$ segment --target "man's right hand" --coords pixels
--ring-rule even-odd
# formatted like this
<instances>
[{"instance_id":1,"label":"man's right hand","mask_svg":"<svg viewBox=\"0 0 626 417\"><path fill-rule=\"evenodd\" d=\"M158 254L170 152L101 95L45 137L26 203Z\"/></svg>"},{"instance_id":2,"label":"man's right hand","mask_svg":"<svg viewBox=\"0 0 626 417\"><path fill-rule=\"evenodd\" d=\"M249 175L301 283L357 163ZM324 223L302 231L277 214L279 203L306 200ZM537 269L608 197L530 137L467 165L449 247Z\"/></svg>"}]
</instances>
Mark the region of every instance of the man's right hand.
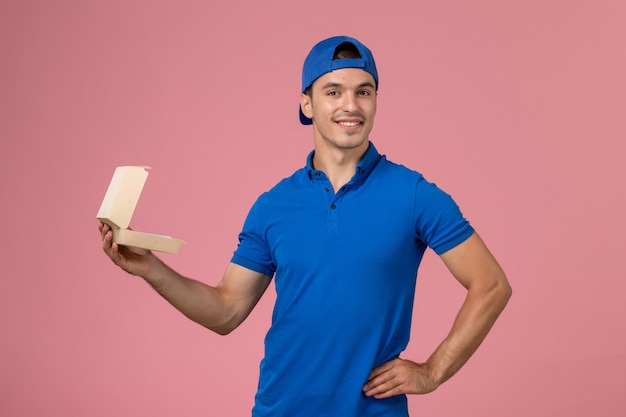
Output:
<instances>
[{"instance_id":1,"label":"man's right hand","mask_svg":"<svg viewBox=\"0 0 626 417\"><path fill-rule=\"evenodd\" d=\"M138 248L133 248L119 245L113 242L113 231L109 225L100 222L99 229L101 233L103 250L114 263L125 271L131 274L140 276L145 278L150 271L151 259L153 256L151 251Z\"/></svg>"}]
</instances>

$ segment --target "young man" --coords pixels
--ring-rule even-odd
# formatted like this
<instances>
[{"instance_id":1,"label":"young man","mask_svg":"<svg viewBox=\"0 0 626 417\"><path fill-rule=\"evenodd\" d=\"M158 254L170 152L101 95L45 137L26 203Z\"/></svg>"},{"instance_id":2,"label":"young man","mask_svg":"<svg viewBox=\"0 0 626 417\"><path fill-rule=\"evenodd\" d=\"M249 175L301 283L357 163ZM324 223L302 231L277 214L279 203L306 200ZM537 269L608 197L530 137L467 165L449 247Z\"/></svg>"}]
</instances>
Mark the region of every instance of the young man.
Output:
<instances>
[{"instance_id":1,"label":"young man","mask_svg":"<svg viewBox=\"0 0 626 417\"><path fill-rule=\"evenodd\" d=\"M110 227L100 224L104 252L121 268L144 279L186 316L220 334L228 334L248 316L274 277L277 295L271 326L267 334L253 416L324 417L408 416L406 394L430 393L459 370L481 343L510 297L512 291L501 268L450 197L414 171L386 160L368 139L376 112L378 75L371 51L354 38L334 37L316 44L304 62L300 115L301 123L313 125L314 148L304 167L260 197L250 211L240 235L240 243L220 283L215 288L180 275L149 252L133 250L113 244ZM399 357L408 344L417 270L426 247L431 247L468 292L449 334L424 364Z\"/></svg>"}]
</instances>

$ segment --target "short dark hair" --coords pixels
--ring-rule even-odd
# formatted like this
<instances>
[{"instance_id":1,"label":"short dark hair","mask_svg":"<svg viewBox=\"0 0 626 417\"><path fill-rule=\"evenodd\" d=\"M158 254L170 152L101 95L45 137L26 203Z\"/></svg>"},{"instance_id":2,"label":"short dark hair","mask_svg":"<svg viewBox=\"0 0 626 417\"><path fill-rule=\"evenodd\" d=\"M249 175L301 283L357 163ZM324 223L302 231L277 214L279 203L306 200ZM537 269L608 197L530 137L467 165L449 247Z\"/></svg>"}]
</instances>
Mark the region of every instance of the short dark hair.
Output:
<instances>
[{"instance_id":1,"label":"short dark hair","mask_svg":"<svg viewBox=\"0 0 626 417\"><path fill-rule=\"evenodd\" d=\"M362 57L357 48L353 43L349 42L344 42L336 47L333 57L333 60L349 59L362 58Z\"/></svg>"},{"instance_id":2,"label":"short dark hair","mask_svg":"<svg viewBox=\"0 0 626 417\"><path fill-rule=\"evenodd\" d=\"M339 45L336 48L333 55L333 60L351 59L362 58L362 57L357 48L353 43L349 42L344 42ZM304 92L306 94L310 97L312 96L312 85L307 88Z\"/></svg>"}]
</instances>

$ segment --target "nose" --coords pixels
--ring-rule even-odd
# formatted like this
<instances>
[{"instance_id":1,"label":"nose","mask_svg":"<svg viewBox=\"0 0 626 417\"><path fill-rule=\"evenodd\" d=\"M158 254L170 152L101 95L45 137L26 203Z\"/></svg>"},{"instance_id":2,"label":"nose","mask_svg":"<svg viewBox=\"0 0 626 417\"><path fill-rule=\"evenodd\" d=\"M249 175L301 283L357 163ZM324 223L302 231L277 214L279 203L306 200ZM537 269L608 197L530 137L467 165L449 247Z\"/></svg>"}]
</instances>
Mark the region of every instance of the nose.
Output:
<instances>
[{"instance_id":1,"label":"nose","mask_svg":"<svg viewBox=\"0 0 626 417\"><path fill-rule=\"evenodd\" d=\"M358 106L357 101L356 94L353 92L346 92L343 97L344 99L342 105L343 110L347 112L352 112L356 110Z\"/></svg>"}]
</instances>

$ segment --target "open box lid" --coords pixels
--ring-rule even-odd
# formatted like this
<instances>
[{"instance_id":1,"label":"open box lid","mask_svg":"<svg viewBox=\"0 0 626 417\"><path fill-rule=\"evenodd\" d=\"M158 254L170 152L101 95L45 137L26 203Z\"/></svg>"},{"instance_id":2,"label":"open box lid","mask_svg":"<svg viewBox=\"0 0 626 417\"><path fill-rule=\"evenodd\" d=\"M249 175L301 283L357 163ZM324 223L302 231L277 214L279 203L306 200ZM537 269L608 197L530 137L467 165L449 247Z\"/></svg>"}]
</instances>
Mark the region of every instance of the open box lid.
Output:
<instances>
[{"instance_id":1,"label":"open box lid","mask_svg":"<svg viewBox=\"0 0 626 417\"><path fill-rule=\"evenodd\" d=\"M113 241L119 245L130 246L165 252L176 253L184 241L165 236L133 231L128 228L148 175L149 166L121 166L116 168L100 208L97 214L97 219L109 225L113 230Z\"/></svg>"},{"instance_id":2,"label":"open box lid","mask_svg":"<svg viewBox=\"0 0 626 417\"><path fill-rule=\"evenodd\" d=\"M97 216L98 219L114 228L128 228L135 209L149 173L150 166L122 166L116 168L108 188Z\"/></svg>"}]
</instances>

